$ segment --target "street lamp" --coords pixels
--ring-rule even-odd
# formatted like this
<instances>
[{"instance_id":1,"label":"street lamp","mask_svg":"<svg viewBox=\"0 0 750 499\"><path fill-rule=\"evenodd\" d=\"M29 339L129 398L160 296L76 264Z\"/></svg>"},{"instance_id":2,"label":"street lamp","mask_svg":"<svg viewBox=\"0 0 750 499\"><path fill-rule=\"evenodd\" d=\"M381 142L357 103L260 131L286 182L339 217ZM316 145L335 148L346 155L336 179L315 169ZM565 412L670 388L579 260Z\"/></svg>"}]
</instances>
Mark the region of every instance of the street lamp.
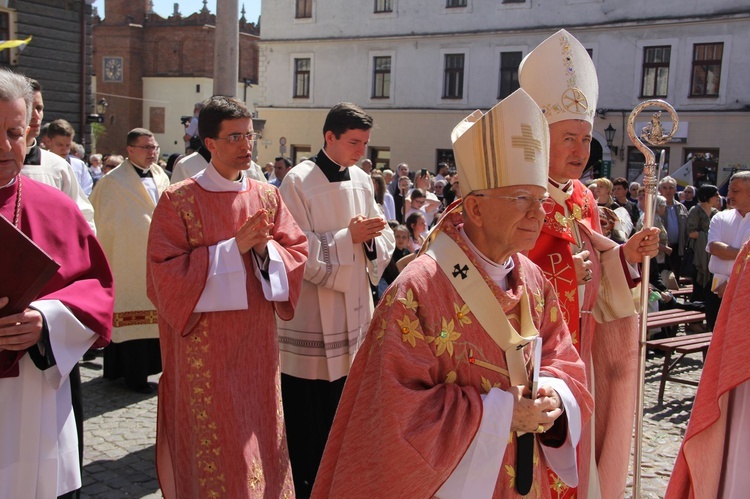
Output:
<instances>
[{"instance_id":1,"label":"street lamp","mask_svg":"<svg viewBox=\"0 0 750 499\"><path fill-rule=\"evenodd\" d=\"M96 104L95 109L97 113L87 115L86 120L86 124L97 123L104 123L104 119L108 106L107 101L102 97Z\"/></svg>"},{"instance_id":2,"label":"street lamp","mask_svg":"<svg viewBox=\"0 0 750 499\"><path fill-rule=\"evenodd\" d=\"M608 148L612 151L615 156L617 156L619 148L613 145L613 141L616 131L616 130L610 123L606 129L604 130L606 141Z\"/></svg>"}]
</instances>

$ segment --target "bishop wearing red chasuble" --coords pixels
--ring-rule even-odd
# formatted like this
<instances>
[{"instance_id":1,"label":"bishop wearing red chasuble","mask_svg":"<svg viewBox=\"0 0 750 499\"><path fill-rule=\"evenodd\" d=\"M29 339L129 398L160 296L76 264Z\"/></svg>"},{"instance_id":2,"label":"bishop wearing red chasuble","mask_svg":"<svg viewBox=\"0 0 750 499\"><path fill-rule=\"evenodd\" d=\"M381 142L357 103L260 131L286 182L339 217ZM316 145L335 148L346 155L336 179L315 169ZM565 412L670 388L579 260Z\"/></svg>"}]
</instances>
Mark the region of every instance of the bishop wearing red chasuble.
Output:
<instances>
[{"instance_id":1,"label":"bishop wearing red chasuble","mask_svg":"<svg viewBox=\"0 0 750 499\"><path fill-rule=\"evenodd\" d=\"M750 368L747 361L750 351L750 338L747 331L747 325L750 320L750 242L746 242L737 257L722 301L707 358L704 366L689 423L666 493L666 499L721 498L746 497L750 488L750 454L747 449L750 444Z\"/></svg>"},{"instance_id":2,"label":"bishop wearing red chasuble","mask_svg":"<svg viewBox=\"0 0 750 499\"><path fill-rule=\"evenodd\" d=\"M7 315L2 312L8 300L0 295L0 448L0 498L52 498L69 495L81 486L78 438L71 400L70 374L83 354L91 347L103 347L108 343L111 331L113 308L113 279L104 254L87 222L74 202L60 191L20 175L26 151L26 134L33 91L26 78L0 68L0 209L0 213L59 264L59 269L28 308L20 314ZM12 279L24 272L23 266L7 268L8 262L0 262L0 279Z\"/></svg>"},{"instance_id":3,"label":"bishop wearing red chasuble","mask_svg":"<svg viewBox=\"0 0 750 499\"><path fill-rule=\"evenodd\" d=\"M594 499L624 497L635 412L637 369L638 325L632 290L640 279L637 263L641 262L644 255L655 256L658 250L658 229L645 229L632 236L626 244L619 245L602 235L596 201L579 179L588 163L598 92L596 69L585 47L567 31L561 30L545 40L525 57L519 69L519 82L540 107L549 125L550 153L548 190L555 203L554 211L546 216L540 237L528 255L543 271L554 287L574 344L586 366L587 386L595 399L595 414L581 437L579 461L580 483L577 490L567 490L564 496Z\"/></svg>"},{"instance_id":4,"label":"bishop wearing red chasuble","mask_svg":"<svg viewBox=\"0 0 750 499\"><path fill-rule=\"evenodd\" d=\"M163 195L154 213L148 244L148 294L158 312L163 371L160 381L156 455L159 482L165 498L194 498L293 497L293 485L285 437L279 373L279 355L274 313L287 320L293 316L301 285L307 254L307 241L285 206L276 187L247 178L244 172L250 167L254 135L251 114L241 102L225 97L211 97L206 103L199 117L200 134L212 155L212 163L196 176L171 186Z\"/></svg>"},{"instance_id":5,"label":"bishop wearing red chasuble","mask_svg":"<svg viewBox=\"0 0 750 499\"><path fill-rule=\"evenodd\" d=\"M574 348L552 287L538 268L519 252L532 248L551 202L546 196L548 145L547 127L541 112L526 93L520 89L484 115L478 110L455 127L452 138L462 189L469 194L453 205L428 238L430 244L396 279L378 305L365 341L354 360L334 422L313 491L313 497L468 497L556 497L548 485L548 471L552 469L569 485L577 484L576 446L581 428L592 412L592 400L586 389L583 364Z\"/></svg>"}]
</instances>

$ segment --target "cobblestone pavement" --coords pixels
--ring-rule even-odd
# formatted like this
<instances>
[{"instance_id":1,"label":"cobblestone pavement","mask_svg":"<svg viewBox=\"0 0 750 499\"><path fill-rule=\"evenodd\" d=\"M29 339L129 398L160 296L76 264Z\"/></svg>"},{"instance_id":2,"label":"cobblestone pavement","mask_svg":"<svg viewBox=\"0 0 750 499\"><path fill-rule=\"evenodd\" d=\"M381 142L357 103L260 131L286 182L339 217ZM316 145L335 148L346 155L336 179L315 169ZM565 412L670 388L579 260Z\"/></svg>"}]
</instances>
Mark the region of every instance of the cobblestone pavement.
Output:
<instances>
[{"instance_id":1,"label":"cobblestone pavement","mask_svg":"<svg viewBox=\"0 0 750 499\"><path fill-rule=\"evenodd\" d=\"M98 357L93 361L81 363L85 411L85 442L82 498L161 498L154 466L154 450L157 398L155 394L149 395L136 394L128 390L121 381L110 381L102 379L102 358ZM647 360L641 482L642 497L651 499L663 497L687 424L695 394L695 387L667 382L663 407L656 404L663 357L654 357ZM672 373L697 382L702 366L701 356L697 354L685 357ZM156 383L159 376L151 376L150 381ZM632 476L632 469L627 494L631 495L630 483Z\"/></svg>"}]
</instances>

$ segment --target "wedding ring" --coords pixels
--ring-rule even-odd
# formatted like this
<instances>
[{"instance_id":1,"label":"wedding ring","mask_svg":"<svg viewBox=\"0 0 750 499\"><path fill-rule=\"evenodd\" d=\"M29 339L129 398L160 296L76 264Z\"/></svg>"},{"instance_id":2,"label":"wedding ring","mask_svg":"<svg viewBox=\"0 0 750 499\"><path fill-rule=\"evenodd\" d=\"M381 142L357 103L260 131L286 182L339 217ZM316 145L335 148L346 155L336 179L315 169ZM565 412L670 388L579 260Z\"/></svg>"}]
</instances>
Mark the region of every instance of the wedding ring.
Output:
<instances>
[{"instance_id":1,"label":"wedding ring","mask_svg":"<svg viewBox=\"0 0 750 499\"><path fill-rule=\"evenodd\" d=\"M544 433L545 431L543 424L539 424L536 430L536 433Z\"/></svg>"}]
</instances>

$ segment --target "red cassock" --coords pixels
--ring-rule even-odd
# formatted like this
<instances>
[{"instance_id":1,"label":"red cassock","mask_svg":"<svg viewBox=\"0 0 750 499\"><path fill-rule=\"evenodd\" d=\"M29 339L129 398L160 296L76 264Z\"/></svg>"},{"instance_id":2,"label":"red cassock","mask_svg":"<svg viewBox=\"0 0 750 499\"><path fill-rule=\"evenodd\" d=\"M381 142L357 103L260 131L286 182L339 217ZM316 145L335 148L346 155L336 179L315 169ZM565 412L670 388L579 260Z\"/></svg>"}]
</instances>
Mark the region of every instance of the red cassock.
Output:
<instances>
[{"instance_id":1,"label":"red cassock","mask_svg":"<svg viewBox=\"0 0 750 499\"><path fill-rule=\"evenodd\" d=\"M410 263L387 291L376 310L365 340L356 357L346 384L315 484L312 497L323 498L356 497L431 498L457 467L478 432L483 412L482 395L494 388L509 389L505 355L483 327L434 260L424 254ZM573 346L552 288L539 269L523 255L513 255L515 267L509 275L509 292L502 291L483 270L454 226L444 223L444 230L472 260L513 326L519 329L520 301L524 286L528 291L533 322L543 338L541 371L564 381L581 407L582 424L590 417L593 403L585 385L583 364ZM494 489L493 497L518 497L514 484L516 472L516 433L510 432ZM532 493L540 497L557 497L558 491L549 486L545 457L535 439Z\"/></svg>"},{"instance_id":2,"label":"red cassock","mask_svg":"<svg viewBox=\"0 0 750 499\"><path fill-rule=\"evenodd\" d=\"M299 294L307 255L307 241L281 200L277 188L251 180L247 190L239 192L209 192L191 179L171 187L163 195L154 213L148 244L148 294L158 312L163 371L160 381L156 452L159 481L166 498L253 497L283 497L294 495L286 443L280 390L279 359L274 313L285 319L292 318ZM288 302L268 302L254 273L250 254L243 255L247 276L248 309L192 314L208 279L209 246L232 238L245 220L264 207L274 224L272 242L283 259L289 283Z\"/></svg>"},{"instance_id":3,"label":"red cassock","mask_svg":"<svg viewBox=\"0 0 750 499\"><path fill-rule=\"evenodd\" d=\"M21 187L21 198L18 228L31 239L59 264L60 268L36 299L41 300L58 300L68 308L78 320L98 335L93 347L98 348L108 345L111 334L114 292L112 275L104 253L78 207L64 194L58 190L25 177L19 176L13 186L0 190L0 213L13 222L20 179ZM2 351L0 357L0 377L12 377L18 375L17 363L26 352L12 352ZM2 275L3 279L13 279L13 275ZM12 269L22 273L24 268Z\"/></svg>"},{"instance_id":4,"label":"red cassock","mask_svg":"<svg viewBox=\"0 0 750 499\"><path fill-rule=\"evenodd\" d=\"M666 499L711 498L719 497L723 468L732 464L727 461L725 454L730 425L728 414L730 391L750 380L750 368L748 362L750 355L750 338L748 331L750 316L750 242L746 242L737 257L724 295L694 403L689 423L666 493ZM749 473L746 469L734 469L733 473Z\"/></svg>"}]
</instances>

